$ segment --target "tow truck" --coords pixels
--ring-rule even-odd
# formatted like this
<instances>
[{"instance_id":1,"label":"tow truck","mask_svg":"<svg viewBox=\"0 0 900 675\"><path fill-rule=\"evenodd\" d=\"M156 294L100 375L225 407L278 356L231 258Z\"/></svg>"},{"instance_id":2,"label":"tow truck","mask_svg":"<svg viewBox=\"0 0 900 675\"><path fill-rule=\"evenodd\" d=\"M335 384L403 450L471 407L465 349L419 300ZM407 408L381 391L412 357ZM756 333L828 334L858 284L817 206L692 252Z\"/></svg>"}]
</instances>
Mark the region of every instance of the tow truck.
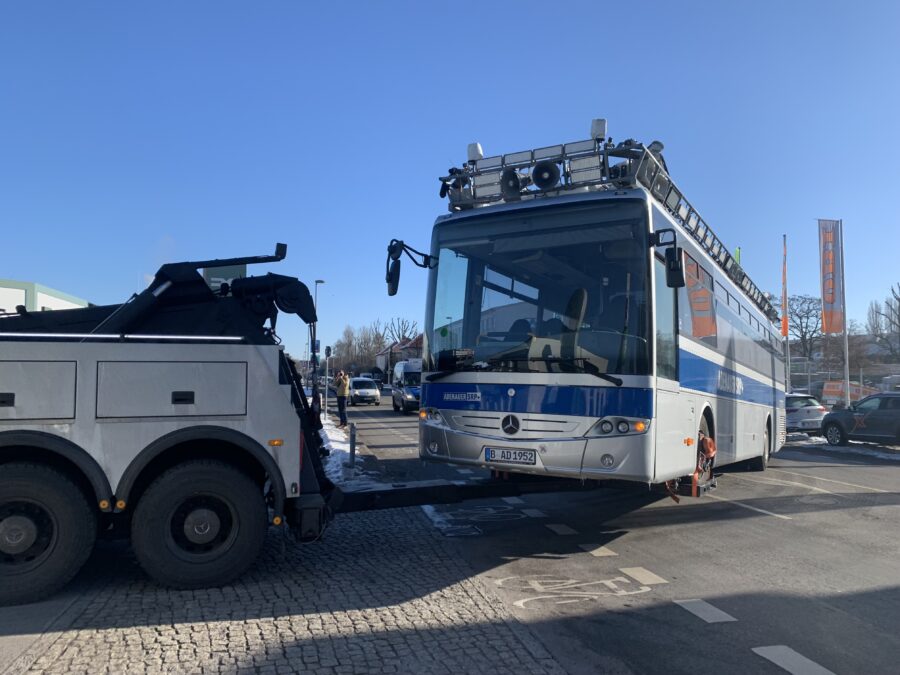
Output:
<instances>
[{"instance_id":1,"label":"tow truck","mask_svg":"<svg viewBox=\"0 0 900 675\"><path fill-rule=\"evenodd\" d=\"M0 317L0 605L34 601L63 588L86 563L99 537L130 537L138 563L156 582L181 589L225 584L241 575L257 559L269 528L282 528L298 541L318 540L336 513L586 487L581 481L487 480L461 485L447 481L382 484L346 492L329 480L322 465L321 421L304 393L301 378L275 332L279 313L296 315L314 331L317 317L308 287L295 277L269 273L210 286L199 271L213 268L279 262L286 257L287 245L278 244L274 255L163 264L148 287L121 304L48 312L29 312L22 306Z\"/></svg>"}]
</instances>

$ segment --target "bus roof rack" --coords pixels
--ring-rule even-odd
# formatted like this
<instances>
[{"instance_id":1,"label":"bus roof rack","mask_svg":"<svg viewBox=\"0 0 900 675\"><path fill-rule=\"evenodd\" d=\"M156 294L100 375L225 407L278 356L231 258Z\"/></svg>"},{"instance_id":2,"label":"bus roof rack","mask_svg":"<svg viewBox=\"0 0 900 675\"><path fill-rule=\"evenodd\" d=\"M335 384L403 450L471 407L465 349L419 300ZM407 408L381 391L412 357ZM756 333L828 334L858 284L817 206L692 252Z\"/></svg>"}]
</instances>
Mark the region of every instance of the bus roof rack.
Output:
<instances>
[{"instance_id":1,"label":"bus roof rack","mask_svg":"<svg viewBox=\"0 0 900 675\"><path fill-rule=\"evenodd\" d=\"M449 198L449 210L453 212L491 205L572 193L622 189L644 186L672 217L684 227L728 276L772 322L778 321L778 314L766 294L759 289L708 225L675 185L668 173L662 154L662 143L655 141L648 146L631 139L614 144L611 139L597 138L490 157L481 157L470 148L469 161L461 167L453 167L441 179L441 196Z\"/></svg>"}]
</instances>

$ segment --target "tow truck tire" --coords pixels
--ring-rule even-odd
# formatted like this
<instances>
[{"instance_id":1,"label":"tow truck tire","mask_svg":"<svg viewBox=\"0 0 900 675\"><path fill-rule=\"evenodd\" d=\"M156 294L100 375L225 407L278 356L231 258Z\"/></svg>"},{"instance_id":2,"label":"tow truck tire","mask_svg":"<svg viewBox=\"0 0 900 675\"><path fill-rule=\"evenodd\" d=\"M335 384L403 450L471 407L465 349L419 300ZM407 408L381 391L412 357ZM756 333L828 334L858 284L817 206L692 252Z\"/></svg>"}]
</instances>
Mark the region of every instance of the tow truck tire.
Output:
<instances>
[{"instance_id":1,"label":"tow truck tire","mask_svg":"<svg viewBox=\"0 0 900 675\"><path fill-rule=\"evenodd\" d=\"M266 538L268 514L261 488L247 476L232 466L217 461L192 461L173 467L157 478L142 496L135 510L132 525L132 545L138 561L147 574L163 585L179 588L198 588L226 584L241 575L258 557Z\"/></svg>"},{"instance_id":2,"label":"tow truck tire","mask_svg":"<svg viewBox=\"0 0 900 675\"><path fill-rule=\"evenodd\" d=\"M750 460L748 465L751 471L756 471L761 472L766 470L767 468L770 456L770 441L768 428L766 428L763 434L763 441L764 445L762 455L754 458Z\"/></svg>"},{"instance_id":3,"label":"tow truck tire","mask_svg":"<svg viewBox=\"0 0 900 675\"><path fill-rule=\"evenodd\" d=\"M0 605L9 605L35 601L56 592L75 576L90 556L97 536L97 518L82 490L65 474L45 465L15 462L0 465L3 478L0 484Z\"/></svg>"}]
</instances>

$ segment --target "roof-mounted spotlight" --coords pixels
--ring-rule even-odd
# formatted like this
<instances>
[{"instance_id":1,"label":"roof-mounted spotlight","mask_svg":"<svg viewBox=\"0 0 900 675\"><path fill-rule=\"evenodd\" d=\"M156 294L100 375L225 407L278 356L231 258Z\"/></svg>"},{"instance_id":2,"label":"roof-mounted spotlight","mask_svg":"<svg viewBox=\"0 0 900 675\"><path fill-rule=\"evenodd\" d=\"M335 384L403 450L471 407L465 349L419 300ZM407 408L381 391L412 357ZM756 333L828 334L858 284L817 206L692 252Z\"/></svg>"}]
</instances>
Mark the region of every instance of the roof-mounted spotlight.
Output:
<instances>
[{"instance_id":1,"label":"roof-mounted spotlight","mask_svg":"<svg viewBox=\"0 0 900 675\"><path fill-rule=\"evenodd\" d=\"M536 163L532 169L531 178L535 186L541 190L547 190L556 187L559 183L561 175L559 165L555 162L545 160Z\"/></svg>"},{"instance_id":2,"label":"roof-mounted spotlight","mask_svg":"<svg viewBox=\"0 0 900 675\"><path fill-rule=\"evenodd\" d=\"M469 164L473 164L479 160L483 159L484 155L482 147L478 142L468 144L467 149L467 160Z\"/></svg>"},{"instance_id":3,"label":"roof-mounted spotlight","mask_svg":"<svg viewBox=\"0 0 900 675\"><path fill-rule=\"evenodd\" d=\"M591 127L591 139L602 141L607 137L607 120L604 118L601 118L592 120Z\"/></svg>"}]
</instances>

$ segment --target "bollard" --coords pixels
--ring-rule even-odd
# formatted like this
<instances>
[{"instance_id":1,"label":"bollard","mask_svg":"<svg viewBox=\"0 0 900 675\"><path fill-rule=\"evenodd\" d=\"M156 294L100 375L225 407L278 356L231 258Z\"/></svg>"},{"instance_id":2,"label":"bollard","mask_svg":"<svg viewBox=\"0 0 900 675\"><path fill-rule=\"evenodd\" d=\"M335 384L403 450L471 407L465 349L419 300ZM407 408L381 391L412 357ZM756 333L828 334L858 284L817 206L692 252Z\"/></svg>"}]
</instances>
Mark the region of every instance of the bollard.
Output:
<instances>
[{"instance_id":1,"label":"bollard","mask_svg":"<svg viewBox=\"0 0 900 675\"><path fill-rule=\"evenodd\" d=\"M356 445L356 423L350 423L350 454L349 461L344 465L350 469L355 467Z\"/></svg>"}]
</instances>

